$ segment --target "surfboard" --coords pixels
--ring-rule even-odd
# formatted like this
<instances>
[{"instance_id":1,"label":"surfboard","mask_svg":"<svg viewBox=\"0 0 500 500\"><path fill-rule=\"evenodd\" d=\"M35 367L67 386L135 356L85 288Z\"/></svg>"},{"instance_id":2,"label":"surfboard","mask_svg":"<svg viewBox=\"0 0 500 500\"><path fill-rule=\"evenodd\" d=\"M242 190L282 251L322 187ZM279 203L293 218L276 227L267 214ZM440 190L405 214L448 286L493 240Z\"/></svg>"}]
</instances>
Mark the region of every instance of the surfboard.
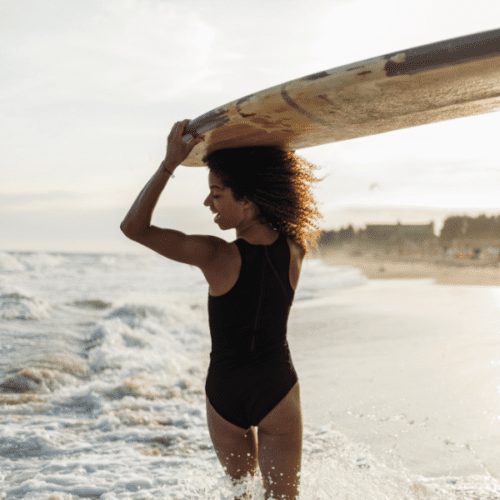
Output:
<instances>
[{"instance_id":1,"label":"surfboard","mask_svg":"<svg viewBox=\"0 0 500 500\"><path fill-rule=\"evenodd\" d=\"M195 147L183 164L187 166L203 166L202 158L208 153L222 148L269 145L276 145L293 150L362 137L435 122L500 110L500 29L460 37L392 53L313 74L251 94L207 112L189 122L183 140L188 143L195 135L205 134L205 141Z\"/></svg>"}]
</instances>

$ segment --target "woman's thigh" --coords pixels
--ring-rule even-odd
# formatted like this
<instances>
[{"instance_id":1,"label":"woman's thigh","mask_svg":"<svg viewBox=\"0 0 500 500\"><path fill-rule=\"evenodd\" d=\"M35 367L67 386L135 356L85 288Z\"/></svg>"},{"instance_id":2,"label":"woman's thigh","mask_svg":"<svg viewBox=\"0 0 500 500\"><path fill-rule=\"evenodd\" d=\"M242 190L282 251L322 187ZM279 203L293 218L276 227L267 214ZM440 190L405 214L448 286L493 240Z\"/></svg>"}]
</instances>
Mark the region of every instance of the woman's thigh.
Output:
<instances>
[{"instance_id":1,"label":"woman's thigh","mask_svg":"<svg viewBox=\"0 0 500 500\"><path fill-rule=\"evenodd\" d=\"M299 384L298 381L289 392L267 416L262 419L258 426L258 451L259 465L268 495L271 489L275 498L293 498L297 498L300 478L302 451L302 442L303 426Z\"/></svg>"},{"instance_id":2,"label":"woman's thigh","mask_svg":"<svg viewBox=\"0 0 500 500\"><path fill-rule=\"evenodd\" d=\"M257 459L257 435L254 426L247 430L230 423L217 413L207 398L207 419L209 431L216 453L221 464L230 477L236 480L240 479L248 474L254 475L257 469L258 464Z\"/></svg>"}]
</instances>

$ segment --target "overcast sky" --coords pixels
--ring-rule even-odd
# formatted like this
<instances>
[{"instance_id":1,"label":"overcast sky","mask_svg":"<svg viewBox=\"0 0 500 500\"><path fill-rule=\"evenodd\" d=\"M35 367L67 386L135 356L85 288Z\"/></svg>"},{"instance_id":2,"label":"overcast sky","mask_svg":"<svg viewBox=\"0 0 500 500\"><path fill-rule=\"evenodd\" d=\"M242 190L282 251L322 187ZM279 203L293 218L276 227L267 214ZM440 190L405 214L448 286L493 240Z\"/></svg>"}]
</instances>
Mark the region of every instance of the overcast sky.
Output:
<instances>
[{"instance_id":1,"label":"overcast sky","mask_svg":"<svg viewBox=\"0 0 500 500\"><path fill-rule=\"evenodd\" d=\"M239 97L312 73L388 53L467 34L498 28L500 5L498 0L222 0L0 0L0 250L96 251L136 251L140 248L122 235L118 227L127 210L163 158L167 135L174 121L195 117ZM500 214L498 148L500 114L493 113L302 150L302 156L323 167L319 175L329 174L316 191L324 216L322 228L336 228L351 222L359 226L369 222L436 222L438 231L447 213ZM221 233L213 222L212 214L202 204L207 192L207 169L180 167L162 196L153 222L190 233L211 233L233 240L235 232Z\"/></svg>"}]
</instances>

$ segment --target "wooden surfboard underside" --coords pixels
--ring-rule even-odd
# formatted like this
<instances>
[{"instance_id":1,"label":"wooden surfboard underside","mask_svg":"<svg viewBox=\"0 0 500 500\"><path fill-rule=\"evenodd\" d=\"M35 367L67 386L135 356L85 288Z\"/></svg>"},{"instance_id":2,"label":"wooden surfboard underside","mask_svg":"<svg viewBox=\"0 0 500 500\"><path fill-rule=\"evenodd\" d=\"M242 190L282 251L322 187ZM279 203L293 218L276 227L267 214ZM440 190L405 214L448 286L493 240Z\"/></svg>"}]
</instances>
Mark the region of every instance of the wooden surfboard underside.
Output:
<instances>
[{"instance_id":1,"label":"wooden surfboard underside","mask_svg":"<svg viewBox=\"0 0 500 500\"><path fill-rule=\"evenodd\" d=\"M249 95L208 112L189 122L183 140L187 142L195 135L205 134L205 141L194 148L183 164L187 166L203 166L202 158L208 153L218 149L259 145L278 145L293 150L467 116L500 110L500 29L498 29L397 52L317 73Z\"/></svg>"}]
</instances>

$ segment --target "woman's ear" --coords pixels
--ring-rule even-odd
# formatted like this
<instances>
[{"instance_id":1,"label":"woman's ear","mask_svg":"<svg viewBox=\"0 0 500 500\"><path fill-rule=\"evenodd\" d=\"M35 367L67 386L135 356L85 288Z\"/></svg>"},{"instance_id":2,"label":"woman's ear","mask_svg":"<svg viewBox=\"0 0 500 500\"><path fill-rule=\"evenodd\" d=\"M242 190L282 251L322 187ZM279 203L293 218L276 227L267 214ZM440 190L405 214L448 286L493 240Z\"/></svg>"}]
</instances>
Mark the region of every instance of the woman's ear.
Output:
<instances>
[{"instance_id":1,"label":"woman's ear","mask_svg":"<svg viewBox=\"0 0 500 500\"><path fill-rule=\"evenodd\" d=\"M243 198L244 205L244 209L247 210L252 213L253 217L255 217L259 215L260 211L257 205L246 197Z\"/></svg>"},{"instance_id":2,"label":"woman's ear","mask_svg":"<svg viewBox=\"0 0 500 500\"><path fill-rule=\"evenodd\" d=\"M242 198L243 204L244 202L244 207L247 208L253 207L257 208L255 204L245 196Z\"/></svg>"}]
</instances>

